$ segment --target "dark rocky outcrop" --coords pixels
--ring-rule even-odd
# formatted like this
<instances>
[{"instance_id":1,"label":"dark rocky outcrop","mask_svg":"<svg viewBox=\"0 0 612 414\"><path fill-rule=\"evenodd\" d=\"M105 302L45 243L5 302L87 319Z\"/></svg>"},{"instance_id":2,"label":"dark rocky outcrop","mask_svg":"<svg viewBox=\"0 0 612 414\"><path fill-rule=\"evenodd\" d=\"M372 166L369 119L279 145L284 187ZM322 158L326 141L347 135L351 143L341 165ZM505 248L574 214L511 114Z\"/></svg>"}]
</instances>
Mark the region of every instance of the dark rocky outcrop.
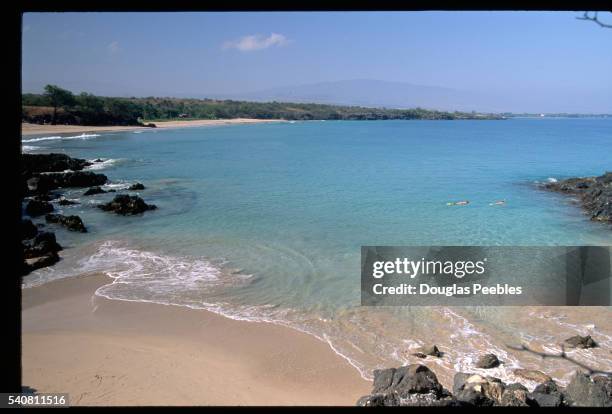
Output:
<instances>
[{"instance_id":1,"label":"dark rocky outcrop","mask_svg":"<svg viewBox=\"0 0 612 414\"><path fill-rule=\"evenodd\" d=\"M32 217L40 216L41 215L52 212L54 208L52 204L46 201L42 201L34 199L27 201L25 209L26 214Z\"/></svg>"},{"instance_id":2,"label":"dark rocky outcrop","mask_svg":"<svg viewBox=\"0 0 612 414\"><path fill-rule=\"evenodd\" d=\"M540 384L535 388L533 392L528 394L527 398L530 405L540 407L559 407L564 405L565 398L560 387L552 380Z\"/></svg>"},{"instance_id":3,"label":"dark rocky outcrop","mask_svg":"<svg viewBox=\"0 0 612 414\"><path fill-rule=\"evenodd\" d=\"M103 174L98 174L88 171L77 171L73 172L55 173L41 174L37 174L32 177L28 178L24 185L25 186L24 195L34 195L38 197L45 197L48 192L59 188L74 187L85 187L98 186L106 183L107 177Z\"/></svg>"},{"instance_id":4,"label":"dark rocky outcrop","mask_svg":"<svg viewBox=\"0 0 612 414\"><path fill-rule=\"evenodd\" d=\"M54 233L43 231L37 233L37 235L30 239L24 240L22 242L24 258L32 258L41 256L45 254L62 250L62 247L57 242Z\"/></svg>"},{"instance_id":5,"label":"dark rocky outcrop","mask_svg":"<svg viewBox=\"0 0 612 414\"><path fill-rule=\"evenodd\" d=\"M414 364L407 366L374 371L374 382L372 394L360 398L356 403L360 406L445 406L458 404L448 391L444 389L437 379L436 375L425 365Z\"/></svg>"},{"instance_id":6,"label":"dark rocky outcrop","mask_svg":"<svg viewBox=\"0 0 612 414\"><path fill-rule=\"evenodd\" d=\"M64 154L54 153L49 154L22 154L21 159L21 175L23 195L43 194L55 188L61 187L66 185L54 184L53 180L49 180L46 173L65 174L66 171L79 171L92 164L86 160L70 157Z\"/></svg>"},{"instance_id":7,"label":"dark rocky outcrop","mask_svg":"<svg viewBox=\"0 0 612 414\"><path fill-rule=\"evenodd\" d=\"M90 187L102 185L106 183L107 179L106 175L96 173L89 171L72 171L70 172L58 173L40 174L30 178L27 182L28 187L31 192L44 193L57 188L78 187Z\"/></svg>"},{"instance_id":8,"label":"dark rocky outcrop","mask_svg":"<svg viewBox=\"0 0 612 414\"><path fill-rule=\"evenodd\" d=\"M119 195L115 196L113 200L107 203L98 206L101 210L112 212L123 215L132 215L144 213L146 211L158 208L154 205L145 203L143 199L137 196L133 196L122 194Z\"/></svg>"},{"instance_id":9,"label":"dark rocky outcrop","mask_svg":"<svg viewBox=\"0 0 612 414\"><path fill-rule=\"evenodd\" d=\"M415 364L395 369L375 370L372 393L359 399L356 405L363 406L496 406L541 407L585 406L607 407L612 406L612 378L602 375L593 377L580 373L576 374L566 389L559 386L551 379L541 383L531 392L524 386L518 383L506 384L497 378L467 373L457 373L454 378L452 394L443 388L438 382L434 373L424 365ZM541 378L549 377L542 373Z\"/></svg>"},{"instance_id":10,"label":"dark rocky outcrop","mask_svg":"<svg viewBox=\"0 0 612 414\"><path fill-rule=\"evenodd\" d=\"M581 372L576 373L566 388L565 392L565 396L570 406L587 407L612 407L612 399L610 393L610 378L600 376L593 378Z\"/></svg>"},{"instance_id":11,"label":"dark rocky outcrop","mask_svg":"<svg viewBox=\"0 0 612 414\"><path fill-rule=\"evenodd\" d=\"M59 261L58 251L63 249L56 241L55 236L52 232L39 232L36 228L37 234L30 238L24 238L21 243L23 254L23 259L22 274L27 274L34 270L51 265ZM28 235L32 234L33 230L28 224L24 224L28 229Z\"/></svg>"},{"instance_id":12,"label":"dark rocky outcrop","mask_svg":"<svg viewBox=\"0 0 612 414\"><path fill-rule=\"evenodd\" d=\"M89 161L83 159L73 158L61 153L52 153L48 154L22 154L22 173L27 176L31 176L35 173L46 172L61 172L67 170L72 170L74 171L81 170L86 167L92 165Z\"/></svg>"},{"instance_id":13,"label":"dark rocky outcrop","mask_svg":"<svg viewBox=\"0 0 612 414\"><path fill-rule=\"evenodd\" d=\"M25 219L23 219L21 223L21 227L20 231L21 235L21 240L31 239L31 238L35 237L38 232L38 228L33 224L31 220Z\"/></svg>"},{"instance_id":14,"label":"dark rocky outcrop","mask_svg":"<svg viewBox=\"0 0 612 414\"><path fill-rule=\"evenodd\" d=\"M565 340L564 345L571 348L579 348L584 349L597 347L596 342L589 336L584 336L576 335Z\"/></svg>"},{"instance_id":15,"label":"dark rocky outcrop","mask_svg":"<svg viewBox=\"0 0 612 414\"><path fill-rule=\"evenodd\" d=\"M40 256L24 259L22 274L27 274L34 270L52 265L59 261L59 255L55 252L50 252Z\"/></svg>"},{"instance_id":16,"label":"dark rocky outcrop","mask_svg":"<svg viewBox=\"0 0 612 414\"><path fill-rule=\"evenodd\" d=\"M51 223L55 223L60 224L65 227L72 231L83 232L87 232L86 228L83 223L80 217L76 215L66 216L59 214L47 214L45 217L46 222Z\"/></svg>"},{"instance_id":17,"label":"dark rocky outcrop","mask_svg":"<svg viewBox=\"0 0 612 414\"><path fill-rule=\"evenodd\" d=\"M499 405L504 406L511 406L522 407L529 406L528 399L528 391L526 387L519 383L512 383L505 386Z\"/></svg>"},{"instance_id":18,"label":"dark rocky outcrop","mask_svg":"<svg viewBox=\"0 0 612 414\"><path fill-rule=\"evenodd\" d=\"M103 190L101 187L97 186L96 187L92 187L87 190L83 193L84 196L88 196L93 195L107 193L107 191Z\"/></svg>"},{"instance_id":19,"label":"dark rocky outcrop","mask_svg":"<svg viewBox=\"0 0 612 414\"><path fill-rule=\"evenodd\" d=\"M494 368L500 365L500 361L499 360L495 354L486 354L482 356L481 356L477 362L476 365L477 368L486 369Z\"/></svg>"},{"instance_id":20,"label":"dark rocky outcrop","mask_svg":"<svg viewBox=\"0 0 612 414\"><path fill-rule=\"evenodd\" d=\"M553 191L578 196L584 209L586 210L592 220L612 223L612 172L606 172L604 175L596 177L573 178L545 184L544 188Z\"/></svg>"},{"instance_id":21,"label":"dark rocky outcrop","mask_svg":"<svg viewBox=\"0 0 612 414\"><path fill-rule=\"evenodd\" d=\"M140 190L144 190L145 188L145 186L141 183L136 183L132 185L127 189L131 191Z\"/></svg>"}]
</instances>

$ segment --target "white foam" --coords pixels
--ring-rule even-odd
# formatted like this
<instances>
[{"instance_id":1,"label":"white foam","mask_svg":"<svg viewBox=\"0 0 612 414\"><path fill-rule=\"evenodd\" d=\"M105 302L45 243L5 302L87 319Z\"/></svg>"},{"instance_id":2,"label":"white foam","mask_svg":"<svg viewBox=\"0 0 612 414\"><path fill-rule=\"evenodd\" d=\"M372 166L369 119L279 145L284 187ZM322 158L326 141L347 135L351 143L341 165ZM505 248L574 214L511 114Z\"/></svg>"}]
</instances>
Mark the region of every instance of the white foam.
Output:
<instances>
[{"instance_id":1,"label":"white foam","mask_svg":"<svg viewBox=\"0 0 612 414\"><path fill-rule=\"evenodd\" d=\"M548 179L547 177L547 182L552 183L558 182L558 180L556 178L550 177Z\"/></svg>"},{"instance_id":2,"label":"white foam","mask_svg":"<svg viewBox=\"0 0 612 414\"><path fill-rule=\"evenodd\" d=\"M74 136L52 136L32 138L27 139L23 139L22 142L35 142L53 140L59 140L82 139L87 139L91 138L98 137L101 135L99 134L90 134L82 133L82 134Z\"/></svg>"},{"instance_id":3,"label":"white foam","mask_svg":"<svg viewBox=\"0 0 612 414\"><path fill-rule=\"evenodd\" d=\"M79 261L80 270L85 273L94 272L101 272L114 279L112 283L98 289L97 294L114 298L112 286L117 284L143 286L148 293L161 294L190 289L200 289L205 284L210 284L220 281L222 275L221 270L210 262L202 259L161 255L151 252L124 247L115 241L108 241L103 243L95 253Z\"/></svg>"},{"instance_id":4,"label":"white foam","mask_svg":"<svg viewBox=\"0 0 612 414\"><path fill-rule=\"evenodd\" d=\"M22 151L25 152L29 152L34 151L40 149L40 147L36 146L26 145L22 145Z\"/></svg>"},{"instance_id":5,"label":"white foam","mask_svg":"<svg viewBox=\"0 0 612 414\"><path fill-rule=\"evenodd\" d=\"M109 189L123 190L128 188L132 185L130 182L126 182L120 181L121 182L107 183L103 185L102 184L102 188Z\"/></svg>"},{"instance_id":6,"label":"white foam","mask_svg":"<svg viewBox=\"0 0 612 414\"><path fill-rule=\"evenodd\" d=\"M100 170L108 168L114 165L120 161L122 160L120 159L115 159L109 158L111 159L102 159L102 161L96 162L96 160L88 160L88 161L93 164L84 168L86 170Z\"/></svg>"}]
</instances>

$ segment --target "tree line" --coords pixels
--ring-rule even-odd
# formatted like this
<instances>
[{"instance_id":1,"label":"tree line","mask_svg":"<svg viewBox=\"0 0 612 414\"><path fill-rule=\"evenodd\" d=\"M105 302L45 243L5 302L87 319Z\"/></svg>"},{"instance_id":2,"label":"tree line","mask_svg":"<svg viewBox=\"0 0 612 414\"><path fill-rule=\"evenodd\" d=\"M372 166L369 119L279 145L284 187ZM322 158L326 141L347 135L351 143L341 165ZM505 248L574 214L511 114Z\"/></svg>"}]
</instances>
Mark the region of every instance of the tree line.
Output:
<instances>
[{"instance_id":1,"label":"tree line","mask_svg":"<svg viewBox=\"0 0 612 414\"><path fill-rule=\"evenodd\" d=\"M87 93L74 94L70 91L54 85L47 85L43 94L22 94L22 117L25 122L58 124L95 125L139 125L145 121L170 120L179 118L202 119L224 119L241 118L303 120L393 120L397 119L412 120L499 119L498 115L461 112L447 112L418 108L408 109L375 108L307 103L263 102L254 102L227 100L147 97L137 98L108 97L98 96Z\"/></svg>"}]
</instances>

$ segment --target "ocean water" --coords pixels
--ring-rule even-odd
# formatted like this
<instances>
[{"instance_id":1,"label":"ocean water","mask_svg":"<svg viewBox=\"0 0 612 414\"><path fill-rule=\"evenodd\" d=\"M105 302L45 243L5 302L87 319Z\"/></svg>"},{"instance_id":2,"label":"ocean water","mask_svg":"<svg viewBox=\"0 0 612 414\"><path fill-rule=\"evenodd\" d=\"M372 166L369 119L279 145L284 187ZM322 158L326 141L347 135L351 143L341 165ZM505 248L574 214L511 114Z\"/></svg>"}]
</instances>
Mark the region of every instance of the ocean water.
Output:
<instances>
[{"instance_id":1,"label":"ocean water","mask_svg":"<svg viewBox=\"0 0 612 414\"><path fill-rule=\"evenodd\" d=\"M410 354L421 344L436 343L446 355L430 362L443 383L450 384L454 370L479 372L471 366L478 355L494 351L505 364L487 373L508 380L518 380L533 387L511 372L518 367L543 370L565 383L575 367L566 362L511 350L505 346L526 343L541 351L558 352L561 340L578 333L591 335L603 346L594 350L571 351L574 359L612 371L612 327L609 308L443 308L360 308L360 245L610 245L612 234L608 225L591 222L570 198L539 190L536 183L573 176L599 175L612 168L612 119L516 119L499 121L352 121L304 122L24 137L23 152L62 152L74 157L104 160L91 168L109 176L107 187L121 191L137 180L148 188L135 192L160 208L138 217L122 217L103 212L94 206L113 198L113 193L84 197L84 189L67 190L64 195L82 204L56 207L61 213L80 215L90 232L83 234L52 228L65 249L58 265L34 272L23 280L25 288L59 278L104 272L115 280L95 293L112 299L146 301L212 310L233 318L279 323L316 335L356 367L365 378L371 378L373 369L420 361ZM470 200L469 206L447 206L447 201ZM490 206L490 202L507 200L504 206Z\"/></svg>"}]
</instances>

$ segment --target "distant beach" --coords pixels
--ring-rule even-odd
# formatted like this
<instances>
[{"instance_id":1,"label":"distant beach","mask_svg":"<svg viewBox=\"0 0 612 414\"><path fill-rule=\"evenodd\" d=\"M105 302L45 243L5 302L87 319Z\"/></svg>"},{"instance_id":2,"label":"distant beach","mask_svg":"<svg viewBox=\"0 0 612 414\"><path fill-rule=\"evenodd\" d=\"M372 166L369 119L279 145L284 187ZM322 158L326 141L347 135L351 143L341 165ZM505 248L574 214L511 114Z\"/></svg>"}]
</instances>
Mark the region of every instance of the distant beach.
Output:
<instances>
[{"instance_id":1,"label":"distant beach","mask_svg":"<svg viewBox=\"0 0 612 414\"><path fill-rule=\"evenodd\" d=\"M23 136L41 134L64 133L106 132L119 131L142 130L149 130L152 128L139 126L104 126L58 125L43 125L26 123L22 123L21 131ZM283 120L275 119L262 119L237 118L233 119L199 120L165 121L157 122L153 122L157 128L181 128L190 127L213 126L233 124L248 124L278 122L284 122Z\"/></svg>"}]
</instances>

